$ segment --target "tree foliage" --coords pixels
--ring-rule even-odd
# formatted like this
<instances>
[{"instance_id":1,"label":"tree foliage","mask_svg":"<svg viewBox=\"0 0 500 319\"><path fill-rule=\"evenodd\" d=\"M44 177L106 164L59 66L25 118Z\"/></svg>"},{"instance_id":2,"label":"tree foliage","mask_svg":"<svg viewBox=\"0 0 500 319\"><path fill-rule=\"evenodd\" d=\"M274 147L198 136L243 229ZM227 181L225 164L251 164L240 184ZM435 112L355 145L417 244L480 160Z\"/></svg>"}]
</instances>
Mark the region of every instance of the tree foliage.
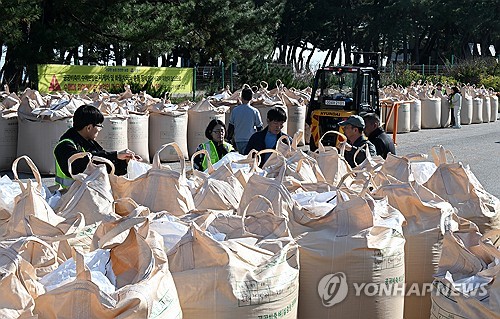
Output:
<instances>
[{"instance_id":1,"label":"tree foliage","mask_svg":"<svg viewBox=\"0 0 500 319\"><path fill-rule=\"evenodd\" d=\"M452 58L462 60L480 55L476 44L480 44L482 56L488 55L490 44L500 51L500 8L495 0L476 1L473 5L467 0L448 2L425 0L296 0L292 1L264 0L77 0L0 0L3 16L0 26L0 42L5 63L0 72L0 79L14 90L36 83L36 64L45 63L104 64L108 63L134 65L157 66L160 58L163 66L174 66L180 57L183 66L229 64L236 62L242 80L252 80L256 72L260 72L267 63L274 62L286 66L294 72L308 71L313 52L317 49L329 53L322 64L339 57L349 63L351 51L381 51L385 57L410 63L449 63Z\"/></svg>"}]
</instances>

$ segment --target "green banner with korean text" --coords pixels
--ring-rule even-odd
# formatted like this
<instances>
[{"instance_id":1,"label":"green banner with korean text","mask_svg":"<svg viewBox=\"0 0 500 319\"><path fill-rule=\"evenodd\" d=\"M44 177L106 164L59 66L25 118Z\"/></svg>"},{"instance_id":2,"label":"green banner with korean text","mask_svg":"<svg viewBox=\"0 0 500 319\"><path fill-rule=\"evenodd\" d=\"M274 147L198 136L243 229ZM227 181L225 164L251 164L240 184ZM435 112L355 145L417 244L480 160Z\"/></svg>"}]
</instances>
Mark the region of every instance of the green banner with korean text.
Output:
<instances>
[{"instance_id":1,"label":"green banner with korean text","mask_svg":"<svg viewBox=\"0 0 500 319\"><path fill-rule=\"evenodd\" d=\"M193 87L193 68L185 68L152 67L130 66L94 66L62 65L46 64L44 65L38 65L38 91L44 93L60 91L65 91L69 93L79 93L86 88L90 91L121 89L124 85L133 83L142 86L149 82L153 88L161 88L171 93L184 94L192 93Z\"/></svg>"}]
</instances>

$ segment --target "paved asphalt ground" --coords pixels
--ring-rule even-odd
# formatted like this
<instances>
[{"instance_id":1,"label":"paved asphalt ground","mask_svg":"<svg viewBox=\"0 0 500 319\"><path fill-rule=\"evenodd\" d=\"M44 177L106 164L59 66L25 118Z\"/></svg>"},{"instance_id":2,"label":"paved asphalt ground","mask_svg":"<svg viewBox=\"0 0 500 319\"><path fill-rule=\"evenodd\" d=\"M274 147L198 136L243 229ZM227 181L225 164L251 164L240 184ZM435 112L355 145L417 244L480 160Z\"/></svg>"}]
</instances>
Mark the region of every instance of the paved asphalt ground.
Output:
<instances>
[{"instance_id":1,"label":"paved asphalt ground","mask_svg":"<svg viewBox=\"0 0 500 319\"><path fill-rule=\"evenodd\" d=\"M396 139L397 145L397 153L400 155L411 153L425 153L430 155L430 149L435 145L442 145L451 151L458 161L469 165L472 171L487 191L498 198L500 198L500 121L487 123L467 125L463 125L461 129L444 128L438 129L429 129L403 134L398 134Z\"/></svg>"},{"instance_id":2,"label":"paved asphalt ground","mask_svg":"<svg viewBox=\"0 0 500 319\"><path fill-rule=\"evenodd\" d=\"M457 160L469 165L472 171L488 192L500 198L500 121L487 123L467 125L463 125L461 129L444 128L438 129L426 129L415 132L406 133L397 135L396 139L398 156L411 153L420 153L429 154L431 148L435 145L442 145L453 153ZM42 176L43 183L48 187L54 185L54 180L53 176ZM20 174L20 179L33 178L28 174ZM174 169L179 169L179 163L168 163ZM2 171L0 175L7 174L12 179L12 172ZM303 148L308 150L308 145ZM190 169L190 165L187 165L187 169Z\"/></svg>"}]
</instances>

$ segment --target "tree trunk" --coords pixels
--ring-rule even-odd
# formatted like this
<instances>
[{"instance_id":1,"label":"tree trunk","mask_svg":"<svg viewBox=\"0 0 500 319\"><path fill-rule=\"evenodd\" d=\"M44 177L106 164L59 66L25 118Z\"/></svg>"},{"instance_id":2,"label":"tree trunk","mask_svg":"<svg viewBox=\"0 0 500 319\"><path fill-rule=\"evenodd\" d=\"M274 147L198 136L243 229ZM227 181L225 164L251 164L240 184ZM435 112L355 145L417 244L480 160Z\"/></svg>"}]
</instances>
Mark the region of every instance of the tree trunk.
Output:
<instances>
[{"instance_id":1,"label":"tree trunk","mask_svg":"<svg viewBox=\"0 0 500 319\"><path fill-rule=\"evenodd\" d=\"M306 65L306 71L309 72L311 71L311 65L310 67L311 60L315 52L316 47L314 45L310 53L307 58Z\"/></svg>"},{"instance_id":2,"label":"tree trunk","mask_svg":"<svg viewBox=\"0 0 500 319\"><path fill-rule=\"evenodd\" d=\"M304 59L303 55L306 49L307 49L307 45L304 45L301 49L300 54L299 52L298 63L296 70L298 72L303 72L304 70Z\"/></svg>"},{"instance_id":3,"label":"tree trunk","mask_svg":"<svg viewBox=\"0 0 500 319\"><path fill-rule=\"evenodd\" d=\"M294 55L293 57L294 53L295 46L288 46L287 58L286 63L288 65L292 65L293 63Z\"/></svg>"},{"instance_id":4,"label":"tree trunk","mask_svg":"<svg viewBox=\"0 0 500 319\"><path fill-rule=\"evenodd\" d=\"M344 43L344 51L345 61L345 65L352 65L351 52L351 43L352 42L348 41Z\"/></svg>"},{"instance_id":5,"label":"tree trunk","mask_svg":"<svg viewBox=\"0 0 500 319\"><path fill-rule=\"evenodd\" d=\"M326 56L325 57L323 61L323 62L322 66L325 67L330 56L332 52L332 49L329 49Z\"/></svg>"},{"instance_id":6,"label":"tree trunk","mask_svg":"<svg viewBox=\"0 0 500 319\"><path fill-rule=\"evenodd\" d=\"M64 49L60 49L59 52L59 56L57 62L58 63L60 64L64 62L65 59L64 56L66 52L66 50Z\"/></svg>"},{"instance_id":7,"label":"tree trunk","mask_svg":"<svg viewBox=\"0 0 500 319\"><path fill-rule=\"evenodd\" d=\"M116 43L114 43L113 46L114 55L115 59L115 65L117 66L121 66L122 64L123 56L123 52L120 46L120 44Z\"/></svg>"},{"instance_id":8,"label":"tree trunk","mask_svg":"<svg viewBox=\"0 0 500 319\"><path fill-rule=\"evenodd\" d=\"M404 63L408 63L408 41L406 33L403 37L403 61ZM415 52L415 56L418 57L418 45L415 45L417 52Z\"/></svg>"},{"instance_id":9,"label":"tree trunk","mask_svg":"<svg viewBox=\"0 0 500 319\"><path fill-rule=\"evenodd\" d=\"M22 71L22 67L19 67L16 62L16 57L21 55L17 55L17 46L8 46L5 58L5 63L0 71L0 78L3 78L3 82L9 86L11 92L16 92L20 90Z\"/></svg>"},{"instance_id":10,"label":"tree trunk","mask_svg":"<svg viewBox=\"0 0 500 319\"><path fill-rule=\"evenodd\" d=\"M297 58L296 54L298 46L294 45L291 48L291 50L289 58L289 63L287 63L293 67L297 64Z\"/></svg>"},{"instance_id":11,"label":"tree trunk","mask_svg":"<svg viewBox=\"0 0 500 319\"><path fill-rule=\"evenodd\" d=\"M287 63L286 62L287 55L286 57L287 51L287 45L283 43L279 49L280 51L278 59L278 62L283 64Z\"/></svg>"},{"instance_id":12,"label":"tree trunk","mask_svg":"<svg viewBox=\"0 0 500 319\"><path fill-rule=\"evenodd\" d=\"M83 46L82 63L83 65L87 65L89 64L89 60L88 49L87 45L83 45L82 48Z\"/></svg>"}]
</instances>

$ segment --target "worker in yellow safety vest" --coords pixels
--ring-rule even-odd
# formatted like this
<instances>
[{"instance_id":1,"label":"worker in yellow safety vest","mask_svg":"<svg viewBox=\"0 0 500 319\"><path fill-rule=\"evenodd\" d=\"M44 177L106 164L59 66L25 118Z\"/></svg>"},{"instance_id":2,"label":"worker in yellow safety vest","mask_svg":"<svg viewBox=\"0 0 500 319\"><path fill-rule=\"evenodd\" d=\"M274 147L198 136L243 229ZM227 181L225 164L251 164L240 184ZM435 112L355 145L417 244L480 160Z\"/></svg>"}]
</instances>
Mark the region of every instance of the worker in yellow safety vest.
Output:
<instances>
[{"instance_id":1,"label":"worker in yellow safety vest","mask_svg":"<svg viewBox=\"0 0 500 319\"><path fill-rule=\"evenodd\" d=\"M74 181L69 172L68 163L68 159L73 155L82 152L88 152L95 156L103 157L111 161L115 165L115 175L124 175L127 171L127 161L131 159L142 160L135 153L127 149L118 152L116 151L109 152L104 150L95 139L103 127L104 117L100 110L92 105L83 105L76 110L73 116L73 127L68 129L61 137L53 152L54 153L56 170L55 182L64 188L69 188ZM71 166L71 170L73 175L83 172L87 166L89 161L88 156L80 159L76 159ZM108 166L108 172L112 169Z\"/></svg>"},{"instance_id":2,"label":"worker in yellow safety vest","mask_svg":"<svg viewBox=\"0 0 500 319\"><path fill-rule=\"evenodd\" d=\"M208 168L208 160L210 160L211 164L215 164L223 157L228 153L234 151L233 145L229 143L224 140L226 129L225 124L219 120L213 119L208 125L205 131L205 135L209 140L199 145L196 151L202 150L206 150L209 154L209 158L203 154L196 156L193 160L193 168L197 170L203 171Z\"/></svg>"}]
</instances>

